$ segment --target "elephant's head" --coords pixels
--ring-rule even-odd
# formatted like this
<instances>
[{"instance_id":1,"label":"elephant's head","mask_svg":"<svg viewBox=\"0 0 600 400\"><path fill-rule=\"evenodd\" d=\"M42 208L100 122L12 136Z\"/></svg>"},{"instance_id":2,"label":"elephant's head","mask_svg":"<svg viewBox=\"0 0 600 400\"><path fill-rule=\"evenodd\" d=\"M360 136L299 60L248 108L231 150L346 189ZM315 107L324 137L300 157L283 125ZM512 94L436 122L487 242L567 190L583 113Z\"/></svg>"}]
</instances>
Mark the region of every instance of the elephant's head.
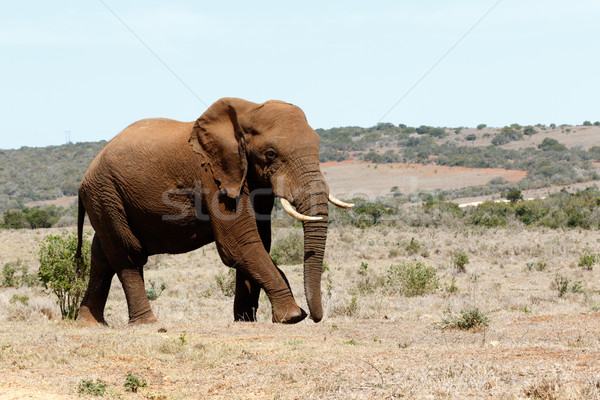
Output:
<instances>
[{"instance_id":1,"label":"elephant's head","mask_svg":"<svg viewBox=\"0 0 600 400\"><path fill-rule=\"evenodd\" d=\"M303 221L304 233L304 281L307 300L312 320L317 322L322 319L321 288L322 265L327 233L328 200L341 207L352 206L341 202L329 195L329 189L319 168L319 137L309 125L302 110L294 105L279 101L270 101L258 104L235 98L223 98L212 105L196 122L190 141L195 151L200 154L210 166L215 180L222 193L233 198L238 197L248 175L262 188L272 188L274 195L280 198L283 206L290 215ZM298 210L292 210L290 203Z\"/></svg>"}]
</instances>

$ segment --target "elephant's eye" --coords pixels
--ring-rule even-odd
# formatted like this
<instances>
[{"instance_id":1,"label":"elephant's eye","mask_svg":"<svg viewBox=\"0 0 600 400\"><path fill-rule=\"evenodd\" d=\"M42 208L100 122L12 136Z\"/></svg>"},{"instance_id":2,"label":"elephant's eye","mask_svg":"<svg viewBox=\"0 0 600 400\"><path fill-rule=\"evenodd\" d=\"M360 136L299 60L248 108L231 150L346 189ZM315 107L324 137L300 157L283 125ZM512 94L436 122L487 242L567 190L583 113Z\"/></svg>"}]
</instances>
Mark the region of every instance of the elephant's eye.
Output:
<instances>
[{"instance_id":1,"label":"elephant's eye","mask_svg":"<svg viewBox=\"0 0 600 400\"><path fill-rule=\"evenodd\" d=\"M272 150L268 150L265 152L265 156L268 161L272 161L276 158L277 154Z\"/></svg>"}]
</instances>

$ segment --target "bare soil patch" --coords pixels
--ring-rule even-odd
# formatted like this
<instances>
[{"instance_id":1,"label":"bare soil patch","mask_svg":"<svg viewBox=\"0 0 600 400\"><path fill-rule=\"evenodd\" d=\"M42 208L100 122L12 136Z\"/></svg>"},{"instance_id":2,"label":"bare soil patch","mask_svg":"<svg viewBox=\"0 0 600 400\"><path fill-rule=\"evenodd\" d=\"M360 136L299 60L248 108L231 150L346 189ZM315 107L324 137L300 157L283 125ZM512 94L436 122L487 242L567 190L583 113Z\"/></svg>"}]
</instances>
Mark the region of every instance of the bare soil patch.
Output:
<instances>
[{"instance_id":1,"label":"bare soil patch","mask_svg":"<svg viewBox=\"0 0 600 400\"><path fill-rule=\"evenodd\" d=\"M509 182L518 182L526 176L526 171L510 170L495 168L472 168L400 163L386 164L377 164L348 161L341 162L330 162L322 164L321 168L331 190L334 195L346 198L365 196L372 200L379 196L388 195L394 186L403 193L411 193L424 189L455 189L470 186L487 184L492 178L502 178Z\"/></svg>"}]
</instances>

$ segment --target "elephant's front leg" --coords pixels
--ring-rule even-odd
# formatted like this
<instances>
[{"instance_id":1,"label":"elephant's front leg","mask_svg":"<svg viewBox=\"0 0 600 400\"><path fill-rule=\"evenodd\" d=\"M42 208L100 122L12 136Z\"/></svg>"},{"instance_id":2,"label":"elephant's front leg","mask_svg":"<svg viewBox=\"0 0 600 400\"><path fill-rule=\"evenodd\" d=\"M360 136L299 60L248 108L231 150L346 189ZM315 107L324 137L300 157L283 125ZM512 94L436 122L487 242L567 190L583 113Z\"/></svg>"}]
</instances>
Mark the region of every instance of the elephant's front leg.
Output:
<instances>
[{"instance_id":1,"label":"elephant's front leg","mask_svg":"<svg viewBox=\"0 0 600 400\"><path fill-rule=\"evenodd\" d=\"M241 297L237 300L239 305L242 300L247 305L239 310L248 308L257 303L259 290L253 291L254 284L264 289L271 302L273 315L272 322L287 323L296 323L306 318L306 313L296 304L286 280L274 264L264 246L257 227L254 211L250 204L247 187L245 187L236 206L233 199L221 198L213 202L209 209L216 245L222 260L227 265L235 268L249 278L250 283L248 292L240 291ZM256 295L256 301L253 300Z\"/></svg>"},{"instance_id":2,"label":"elephant's front leg","mask_svg":"<svg viewBox=\"0 0 600 400\"><path fill-rule=\"evenodd\" d=\"M236 276L236 284L234 304L234 321L255 321L258 307L260 292L261 288L244 273L237 269ZM265 250L269 253L271 244L271 214L274 203L274 197L271 191L260 196L258 195L253 197L251 201L255 214L257 229Z\"/></svg>"}]
</instances>

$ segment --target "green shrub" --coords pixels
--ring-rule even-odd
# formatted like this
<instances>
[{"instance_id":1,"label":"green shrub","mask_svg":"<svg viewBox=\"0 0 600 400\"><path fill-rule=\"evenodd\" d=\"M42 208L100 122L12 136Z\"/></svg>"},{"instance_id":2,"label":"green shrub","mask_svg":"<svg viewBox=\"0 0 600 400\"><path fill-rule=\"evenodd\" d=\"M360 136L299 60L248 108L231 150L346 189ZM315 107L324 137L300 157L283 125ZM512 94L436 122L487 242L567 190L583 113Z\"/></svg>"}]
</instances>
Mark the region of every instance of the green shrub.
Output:
<instances>
[{"instance_id":1,"label":"green shrub","mask_svg":"<svg viewBox=\"0 0 600 400\"><path fill-rule=\"evenodd\" d=\"M510 201L511 203L515 203L519 201L519 200L523 200L523 196L521 191L518 189L511 189L506 195L506 199Z\"/></svg>"},{"instance_id":2,"label":"green shrub","mask_svg":"<svg viewBox=\"0 0 600 400\"><path fill-rule=\"evenodd\" d=\"M130 372L128 372L124 385L125 389L130 392L137 393L138 389L141 388L147 387L147 381L142 378L135 375Z\"/></svg>"},{"instance_id":3,"label":"green shrub","mask_svg":"<svg viewBox=\"0 0 600 400\"><path fill-rule=\"evenodd\" d=\"M547 269L547 264L545 261L541 260L536 260L538 261L533 261L526 263L526 267L528 271L534 270L539 271L543 271Z\"/></svg>"},{"instance_id":4,"label":"green shrub","mask_svg":"<svg viewBox=\"0 0 600 400\"><path fill-rule=\"evenodd\" d=\"M465 309L461 309L458 315L450 315L442 320L441 325L442 329L475 330L479 330L489 325L489 319L488 315L477 307L472 307Z\"/></svg>"},{"instance_id":5,"label":"green shrub","mask_svg":"<svg viewBox=\"0 0 600 400\"><path fill-rule=\"evenodd\" d=\"M79 382L77 389L77 391L80 395L93 396L103 396L106 392L107 384L100 380L88 380L84 379Z\"/></svg>"},{"instance_id":6,"label":"green shrub","mask_svg":"<svg viewBox=\"0 0 600 400\"><path fill-rule=\"evenodd\" d=\"M583 293L583 287L581 281L577 281L573 282L566 276L557 274L555 278L555 282L556 288L558 292L558 297L561 298L568 292L575 293Z\"/></svg>"},{"instance_id":7,"label":"green shrub","mask_svg":"<svg viewBox=\"0 0 600 400\"><path fill-rule=\"evenodd\" d=\"M91 245L84 235L81 259L77 260L74 257L77 245L77 235L65 233L61 235L48 235L42 243L39 252L40 266L38 276L45 288L50 289L58 298L58 302L63 319L76 319L78 314L80 301L87 287L90 267L90 253Z\"/></svg>"},{"instance_id":8,"label":"green shrub","mask_svg":"<svg viewBox=\"0 0 600 400\"><path fill-rule=\"evenodd\" d=\"M547 137L543 140L541 144L538 145L538 148L543 151L563 151L567 150L567 148L557 140L552 138Z\"/></svg>"},{"instance_id":9,"label":"green shrub","mask_svg":"<svg viewBox=\"0 0 600 400\"><path fill-rule=\"evenodd\" d=\"M302 264L304 255L303 240L302 233L298 230L294 230L287 235L281 238L277 238L271 248L271 257L276 265Z\"/></svg>"},{"instance_id":10,"label":"green shrub","mask_svg":"<svg viewBox=\"0 0 600 400\"><path fill-rule=\"evenodd\" d=\"M458 293L460 290L456 284L456 280L455 277L452 277L452 279L450 285L447 286L446 291L449 293Z\"/></svg>"},{"instance_id":11,"label":"green shrub","mask_svg":"<svg viewBox=\"0 0 600 400\"><path fill-rule=\"evenodd\" d=\"M409 244L405 247L406 250L409 255L413 255L417 253L418 253L421 248L421 245L413 238L411 238L411 240Z\"/></svg>"},{"instance_id":12,"label":"green shrub","mask_svg":"<svg viewBox=\"0 0 600 400\"><path fill-rule=\"evenodd\" d=\"M20 210L6 210L3 214L3 218L4 222L3 227L9 229L18 229L28 227L26 218L24 213Z\"/></svg>"},{"instance_id":13,"label":"green shrub","mask_svg":"<svg viewBox=\"0 0 600 400\"><path fill-rule=\"evenodd\" d=\"M50 211L45 209L36 208L31 210L27 210L26 216L27 221L32 229L43 228L49 228L59 220L60 216L55 212Z\"/></svg>"},{"instance_id":14,"label":"green shrub","mask_svg":"<svg viewBox=\"0 0 600 400\"><path fill-rule=\"evenodd\" d=\"M220 273L215 276L215 280L217 288L222 292L225 296L230 297L234 296L235 292L236 270L230 267L227 272Z\"/></svg>"},{"instance_id":15,"label":"green shrub","mask_svg":"<svg viewBox=\"0 0 600 400\"><path fill-rule=\"evenodd\" d=\"M583 267L588 270L592 270L593 266L598 260L598 256L595 254L588 253L586 252L580 256L580 260L579 261L578 266Z\"/></svg>"},{"instance_id":16,"label":"green shrub","mask_svg":"<svg viewBox=\"0 0 600 400\"><path fill-rule=\"evenodd\" d=\"M37 277L33 274L28 274L28 267L20 258L15 261L9 262L5 264L2 269L2 278L1 285L6 287L35 286L37 282Z\"/></svg>"},{"instance_id":17,"label":"green shrub","mask_svg":"<svg viewBox=\"0 0 600 400\"><path fill-rule=\"evenodd\" d=\"M477 138L478 137L474 134L469 134L465 136L465 140L470 141L475 141Z\"/></svg>"},{"instance_id":18,"label":"green shrub","mask_svg":"<svg viewBox=\"0 0 600 400\"><path fill-rule=\"evenodd\" d=\"M397 265L391 265L388 270L385 280L385 286L388 292L392 293L397 292L407 297L420 296L435 291L439 285L439 280L437 276L437 271L433 267L418 263L409 263Z\"/></svg>"},{"instance_id":19,"label":"green shrub","mask_svg":"<svg viewBox=\"0 0 600 400\"><path fill-rule=\"evenodd\" d=\"M150 280L149 282L150 286L150 289L146 289L146 294L148 299L151 301L158 299L162 293L166 288L166 282L162 282L159 288L154 281Z\"/></svg>"},{"instance_id":20,"label":"green shrub","mask_svg":"<svg viewBox=\"0 0 600 400\"><path fill-rule=\"evenodd\" d=\"M482 123L483 124L478 124L477 127L478 131L479 130L486 128L487 126L486 124Z\"/></svg>"},{"instance_id":21,"label":"green shrub","mask_svg":"<svg viewBox=\"0 0 600 400\"><path fill-rule=\"evenodd\" d=\"M470 262L468 256L465 252L461 250L454 253L452 257L452 262L458 272L466 272L466 265Z\"/></svg>"},{"instance_id":22,"label":"green shrub","mask_svg":"<svg viewBox=\"0 0 600 400\"><path fill-rule=\"evenodd\" d=\"M17 302L23 304L21 305L28 306L29 304L29 296L25 295L22 295L14 294L9 301L10 304L13 304Z\"/></svg>"}]
</instances>

